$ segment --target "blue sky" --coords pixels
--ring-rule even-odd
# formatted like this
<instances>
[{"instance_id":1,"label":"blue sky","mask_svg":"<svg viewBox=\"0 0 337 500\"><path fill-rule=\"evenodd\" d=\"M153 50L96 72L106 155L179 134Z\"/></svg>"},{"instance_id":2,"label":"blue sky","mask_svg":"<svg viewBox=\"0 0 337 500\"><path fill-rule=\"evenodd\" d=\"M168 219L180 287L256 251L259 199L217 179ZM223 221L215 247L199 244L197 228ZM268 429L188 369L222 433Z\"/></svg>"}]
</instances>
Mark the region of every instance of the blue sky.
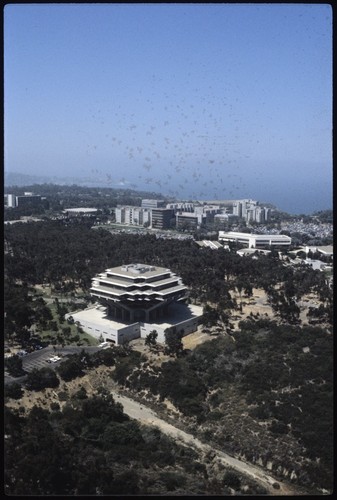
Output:
<instances>
[{"instance_id":1,"label":"blue sky","mask_svg":"<svg viewBox=\"0 0 337 500\"><path fill-rule=\"evenodd\" d=\"M332 11L328 4L51 4L7 4L4 13L5 170L33 175L74 176L111 187L121 186L154 191L182 199L230 199L251 198L275 204L279 209L292 213L307 213L332 207Z\"/></svg>"}]
</instances>

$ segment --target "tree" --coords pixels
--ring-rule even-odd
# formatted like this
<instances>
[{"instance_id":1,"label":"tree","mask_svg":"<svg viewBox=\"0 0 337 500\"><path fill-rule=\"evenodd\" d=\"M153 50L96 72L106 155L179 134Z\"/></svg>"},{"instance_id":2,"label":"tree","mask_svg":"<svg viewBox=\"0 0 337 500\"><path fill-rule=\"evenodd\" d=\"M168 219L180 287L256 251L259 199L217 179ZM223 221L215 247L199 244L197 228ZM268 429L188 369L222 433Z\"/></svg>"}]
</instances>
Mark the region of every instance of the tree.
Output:
<instances>
[{"instance_id":1,"label":"tree","mask_svg":"<svg viewBox=\"0 0 337 500\"><path fill-rule=\"evenodd\" d=\"M6 387L5 388L5 397L8 398L16 399L21 399L23 392L21 385L15 382L4 386Z\"/></svg>"},{"instance_id":2,"label":"tree","mask_svg":"<svg viewBox=\"0 0 337 500\"><path fill-rule=\"evenodd\" d=\"M183 352L183 344L181 338L181 334L173 330L167 329L166 329L164 333L165 337L166 350L169 355L171 355L180 356Z\"/></svg>"},{"instance_id":3,"label":"tree","mask_svg":"<svg viewBox=\"0 0 337 500\"><path fill-rule=\"evenodd\" d=\"M71 333L71 328L68 326L64 327L62 327L62 333L65 338L69 338Z\"/></svg>"},{"instance_id":4,"label":"tree","mask_svg":"<svg viewBox=\"0 0 337 500\"><path fill-rule=\"evenodd\" d=\"M48 367L45 367L40 369L33 369L27 376L25 384L28 390L40 391L45 388L49 387L54 388L59 386L59 380L54 370Z\"/></svg>"},{"instance_id":5,"label":"tree","mask_svg":"<svg viewBox=\"0 0 337 500\"><path fill-rule=\"evenodd\" d=\"M5 367L9 374L14 377L19 377L23 375L25 375L25 371L23 369L22 364L22 360L18 355L14 355L10 357L5 359Z\"/></svg>"},{"instance_id":6,"label":"tree","mask_svg":"<svg viewBox=\"0 0 337 500\"><path fill-rule=\"evenodd\" d=\"M156 346L157 344L157 340L158 334L156 330L153 330L146 336L145 341L145 345L149 346L151 350L151 348Z\"/></svg>"},{"instance_id":7,"label":"tree","mask_svg":"<svg viewBox=\"0 0 337 500\"><path fill-rule=\"evenodd\" d=\"M54 320L50 321L49 322L49 327L52 331L57 332L58 330L58 325L56 321Z\"/></svg>"},{"instance_id":8,"label":"tree","mask_svg":"<svg viewBox=\"0 0 337 500\"><path fill-rule=\"evenodd\" d=\"M81 363L77 358L77 356L68 359L62 362L56 369L59 374L63 380L68 381L73 380L73 379L83 375L84 373L82 369L82 365Z\"/></svg>"},{"instance_id":9,"label":"tree","mask_svg":"<svg viewBox=\"0 0 337 500\"><path fill-rule=\"evenodd\" d=\"M234 489L236 490L240 489L241 483L240 477L234 472L233 471L229 471L225 473L223 479L223 483L224 485Z\"/></svg>"}]
</instances>

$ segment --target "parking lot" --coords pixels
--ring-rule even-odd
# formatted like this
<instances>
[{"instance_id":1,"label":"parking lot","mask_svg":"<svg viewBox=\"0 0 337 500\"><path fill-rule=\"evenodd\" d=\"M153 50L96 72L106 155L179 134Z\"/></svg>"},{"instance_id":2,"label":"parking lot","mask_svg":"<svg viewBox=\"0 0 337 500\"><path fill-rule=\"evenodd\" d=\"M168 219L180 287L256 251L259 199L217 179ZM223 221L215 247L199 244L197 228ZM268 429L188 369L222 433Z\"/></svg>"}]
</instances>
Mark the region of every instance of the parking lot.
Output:
<instances>
[{"instance_id":1,"label":"parking lot","mask_svg":"<svg viewBox=\"0 0 337 500\"><path fill-rule=\"evenodd\" d=\"M86 347L72 346L55 348L51 346L45 348L26 355L22 357L23 369L28 372L35 368L39 369L48 366L58 366L62 361L65 356L81 352L81 350L85 350L87 352L95 352L101 349L95 346ZM49 359L55 356L59 356L61 358L56 362L52 363L48 363Z\"/></svg>"},{"instance_id":2,"label":"parking lot","mask_svg":"<svg viewBox=\"0 0 337 500\"><path fill-rule=\"evenodd\" d=\"M48 346L48 347L38 350L26 355L22 356L22 365L24 370L29 373L34 369L40 369L46 367L57 367L67 355L78 353L82 350L86 351L84 352L92 353L96 352L102 348L95 346L90 346L86 347L78 346L74 346L58 347ZM16 381L21 381L25 377L14 378L8 375L5 375L5 383L10 383ZM59 355L60 359L55 362L49 362L47 361L54 357Z\"/></svg>"}]
</instances>

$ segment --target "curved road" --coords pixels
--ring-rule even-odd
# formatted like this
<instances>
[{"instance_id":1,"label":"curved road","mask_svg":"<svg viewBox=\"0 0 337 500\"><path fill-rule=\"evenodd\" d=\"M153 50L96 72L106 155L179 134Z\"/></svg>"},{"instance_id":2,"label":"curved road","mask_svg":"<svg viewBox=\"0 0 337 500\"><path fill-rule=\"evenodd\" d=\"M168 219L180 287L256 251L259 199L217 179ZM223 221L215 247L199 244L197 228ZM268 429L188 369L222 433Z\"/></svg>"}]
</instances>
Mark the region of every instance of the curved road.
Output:
<instances>
[{"instance_id":1,"label":"curved road","mask_svg":"<svg viewBox=\"0 0 337 500\"><path fill-rule=\"evenodd\" d=\"M211 451L215 454L215 458L227 466L232 467L242 473L251 477L265 487L269 494L278 495L295 495L300 494L290 485L284 483L264 472L264 470L256 466L241 461L223 452L203 443L192 435L177 428L158 417L154 411L138 402L115 391L111 391L116 402L120 402L123 405L124 411L128 416L139 421L144 424L157 426L163 432L186 445L207 452ZM275 489L273 486L274 483L278 483L280 489Z\"/></svg>"}]
</instances>

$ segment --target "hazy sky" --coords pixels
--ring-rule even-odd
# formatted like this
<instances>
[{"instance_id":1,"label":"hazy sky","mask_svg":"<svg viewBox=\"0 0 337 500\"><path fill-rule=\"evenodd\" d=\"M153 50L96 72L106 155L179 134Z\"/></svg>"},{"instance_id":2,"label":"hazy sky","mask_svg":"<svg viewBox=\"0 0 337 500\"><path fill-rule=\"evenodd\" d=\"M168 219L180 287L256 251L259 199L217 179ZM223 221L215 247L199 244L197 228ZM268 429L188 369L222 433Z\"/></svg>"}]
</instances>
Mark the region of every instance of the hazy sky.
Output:
<instances>
[{"instance_id":1,"label":"hazy sky","mask_svg":"<svg viewBox=\"0 0 337 500\"><path fill-rule=\"evenodd\" d=\"M108 187L122 186L154 191L180 198L207 199L230 199L251 198L275 204L279 209L294 213L306 213L332 207L332 10L327 4L49 4L7 4L4 13L5 152L5 171L37 175L77 176Z\"/></svg>"}]
</instances>

